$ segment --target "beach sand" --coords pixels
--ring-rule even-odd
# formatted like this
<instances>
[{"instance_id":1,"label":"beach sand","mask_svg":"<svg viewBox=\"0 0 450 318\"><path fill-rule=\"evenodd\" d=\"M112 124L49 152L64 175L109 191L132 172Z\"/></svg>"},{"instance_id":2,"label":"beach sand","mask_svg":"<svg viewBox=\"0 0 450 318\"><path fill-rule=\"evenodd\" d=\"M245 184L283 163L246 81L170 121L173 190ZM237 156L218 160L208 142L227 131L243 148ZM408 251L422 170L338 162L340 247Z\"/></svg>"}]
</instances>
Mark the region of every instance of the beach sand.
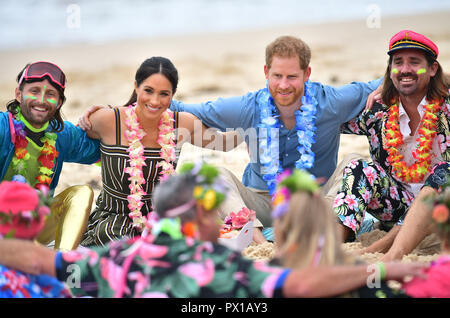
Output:
<instances>
[{"instance_id":1,"label":"beach sand","mask_svg":"<svg viewBox=\"0 0 450 318\"><path fill-rule=\"evenodd\" d=\"M265 46L279 35L295 35L306 41L312 49L312 71L311 80L338 86L354 81L368 81L383 76L388 57L386 53L390 36L403 29L411 29L429 36L438 45L440 52L439 60L444 70L450 70L450 11L411 16L381 17L380 28L369 28L365 20L312 25L295 25L261 30L167 37L125 41L101 44L84 44L16 50L0 51L0 101L2 105L14 97L15 78L26 63L39 60L53 61L65 70L68 80L66 92L67 101L63 108L64 118L76 124L79 117L90 105L123 105L128 99L132 91L135 71L144 59L155 55L169 57L179 70L180 82L175 98L187 102L199 102L218 98L245 94L265 86L265 79L263 71ZM240 178L249 159L244 144L226 154L202 149L186 144L183 148L180 162L201 158L215 164L224 166L232 171ZM100 167L88 166L65 163L56 194L69 186L79 184L90 184L97 195L101 186ZM339 160L349 153L356 153L368 157L368 144L365 137L342 135ZM428 262L431 257L415 252L403 260L421 258ZM360 249L367 241L343 245L348 250ZM380 255L364 255L369 260L377 259ZM381 233L371 233L369 239L378 237ZM269 243L259 248L274 249Z\"/></svg>"}]
</instances>

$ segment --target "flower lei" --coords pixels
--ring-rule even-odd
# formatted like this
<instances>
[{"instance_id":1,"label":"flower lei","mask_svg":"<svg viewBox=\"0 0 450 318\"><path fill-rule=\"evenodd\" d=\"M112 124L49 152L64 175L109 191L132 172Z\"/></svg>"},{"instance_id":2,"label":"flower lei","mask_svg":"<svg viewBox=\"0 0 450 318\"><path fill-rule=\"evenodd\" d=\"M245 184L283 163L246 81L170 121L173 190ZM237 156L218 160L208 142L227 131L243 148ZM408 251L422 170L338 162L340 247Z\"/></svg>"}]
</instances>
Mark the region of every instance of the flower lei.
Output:
<instances>
[{"instance_id":1,"label":"flower lei","mask_svg":"<svg viewBox=\"0 0 450 318\"><path fill-rule=\"evenodd\" d=\"M45 132L44 136L40 139L43 144L40 154L37 160L40 164L38 177L36 177L37 181L35 188L39 189L43 186L49 187L52 181L51 175L53 174L53 171L55 160L58 156L55 146L57 137L57 133ZM16 136L14 144L15 148L14 156L12 160L12 166L15 173L20 175L25 176L27 167L27 162L31 157L27 150L28 142L26 137L25 124L21 118L19 122L14 122L14 128Z\"/></svg>"},{"instance_id":2,"label":"flower lei","mask_svg":"<svg viewBox=\"0 0 450 318\"><path fill-rule=\"evenodd\" d=\"M392 165L392 171L395 176L404 182L411 183L409 182L417 183L421 182L426 174L429 170L431 165L433 139L437 132L436 132L438 117L436 114L441 108L439 101L433 101L425 106L425 113L418 129L419 135L417 148L412 154L417 161L408 167L403 160L403 155L400 155L399 148L404 142L399 126L399 107L398 102L394 103L389 109L388 114L388 120L386 124L386 132L385 136L387 141L384 148L388 153L387 161Z\"/></svg>"},{"instance_id":3,"label":"flower lei","mask_svg":"<svg viewBox=\"0 0 450 318\"><path fill-rule=\"evenodd\" d=\"M142 169L146 164L144 154L144 147L141 141L146 134L140 125L135 110L135 103L128 106L125 111L126 115L125 121L127 128L125 135L129 144L127 150L129 157L128 161L130 166L125 168L125 172L131 176L127 179L131 182L129 186L130 194L127 198L128 200L128 207L130 211L129 216L133 221L133 226L141 230L146 226L146 219L142 214L140 210L143 205L142 198L146 193L141 186L146 183ZM160 156L164 159L162 163L158 162L157 169L159 166L163 167L160 177L160 181L165 178L174 171L173 167L171 163L175 160L174 139L173 127L171 123L173 120L173 114L169 109L162 114L158 127L159 133L158 142L161 146Z\"/></svg>"},{"instance_id":4,"label":"flower lei","mask_svg":"<svg viewBox=\"0 0 450 318\"><path fill-rule=\"evenodd\" d=\"M275 192L277 175L283 171L280 160L279 151L279 138L278 134L272 135L272 129L276 129L277 133L280 126L278 119L279 115L272 115L277 113L277 109L271 96L267 85L259 99L259 104L261 108L260 117L260 123L258 126L260 129L260 140L259 144L260 150L260 161L263 166L263 178L267 183L270 196ZM295 162L295 168L300 169L308 169L313 167L315 158L314 154L311 150L312 144L315 143L315 132L316 130L315 121L318 103L315 97L316 91L312 83L308 80L305 84L305 93L301 100L302 104L300 109L295 111L297 135L299 145L297 149L300 154L300 158Z\"/></svg>"}]
</instances>

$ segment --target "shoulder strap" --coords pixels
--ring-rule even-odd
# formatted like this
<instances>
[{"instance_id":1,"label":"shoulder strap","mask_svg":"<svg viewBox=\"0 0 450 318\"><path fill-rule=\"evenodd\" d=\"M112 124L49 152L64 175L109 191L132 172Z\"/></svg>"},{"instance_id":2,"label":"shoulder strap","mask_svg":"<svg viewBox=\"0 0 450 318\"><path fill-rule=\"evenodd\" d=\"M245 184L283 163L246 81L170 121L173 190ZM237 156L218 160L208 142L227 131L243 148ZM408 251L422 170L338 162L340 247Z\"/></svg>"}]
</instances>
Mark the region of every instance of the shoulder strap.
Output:
<instances>
[{"instance_id":1,"label":"shoulder strap","mask_svg":"<svg viewBox=\"0 0 450 318\"><path fill-rule=\"evenodd\" d=\"M176 112L175 110L174 114L174 118L173 127L175 130L175 139L174 141L176 145L178 142L178 131L177 129L179 125L179 112Z\"/></svg>"},{"instance_id":2,"label":"shoulder strap","mask_svg":"<svg viewBox=\"0 0 450 318\"><path fill-rule=\"evenodd\" d=\"M120 116L120 112L119 108L115 107L114 109L115 117L116 135L116 145L120 145L121 143L121 125Z\"/></svg>"}]
</instances>

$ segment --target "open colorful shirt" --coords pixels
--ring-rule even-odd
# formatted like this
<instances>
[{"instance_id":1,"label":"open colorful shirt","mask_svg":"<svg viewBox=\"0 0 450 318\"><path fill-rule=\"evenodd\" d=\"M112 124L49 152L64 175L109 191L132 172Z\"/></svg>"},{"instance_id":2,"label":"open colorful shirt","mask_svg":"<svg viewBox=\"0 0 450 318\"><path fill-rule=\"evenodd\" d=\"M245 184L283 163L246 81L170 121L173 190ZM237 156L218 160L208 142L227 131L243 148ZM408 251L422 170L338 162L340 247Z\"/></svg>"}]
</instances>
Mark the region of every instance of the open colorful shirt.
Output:
<instances>
[{"instance_id":1,"label":"open colorful shirt","mask_svg":"<svg viewBox=\"0 0 450 318\"><path fill-rule=\"evenodd\" d=\"M232 251L222 245L195 241L189 238L173 239L165 233L160 233L152 243L149 239L134 238L129 240L114 241L105 247L96 247L63 253L58 253L56 257L57 276L59 280L67 282L74 296L111 297L131 297L135 298L146 297L166 297L185 298L202 297L206 298L219 297L249 297L256 298L281 296L282 282L286 275L287 270L274 266L270 266L263 262L257 262L244 258L240 253Z\"/></svg>"}]
</instances>

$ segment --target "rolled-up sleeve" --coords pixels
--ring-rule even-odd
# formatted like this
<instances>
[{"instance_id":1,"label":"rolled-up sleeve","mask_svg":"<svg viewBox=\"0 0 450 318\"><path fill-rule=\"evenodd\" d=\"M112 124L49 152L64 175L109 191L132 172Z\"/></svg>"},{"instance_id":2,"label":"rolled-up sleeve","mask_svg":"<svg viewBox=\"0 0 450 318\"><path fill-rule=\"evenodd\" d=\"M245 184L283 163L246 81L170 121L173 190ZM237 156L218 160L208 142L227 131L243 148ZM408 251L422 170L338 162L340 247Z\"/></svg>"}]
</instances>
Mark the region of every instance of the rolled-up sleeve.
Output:
<instances>
[{"instance_id":1,"label":"rolled-up sleeve","mask_svg":"<svg viewBox=\"0 0 450 318\"><path fill-rule=\"evenodd\" d=\"M382 83L383 77L369 82L353 82L349 84L335 88L330 86L324 86L324 96L321 97L326 99L324 102L328 103L328 107L331 107L339 117L341 124L346 122L356 117L365 107L366 102L369 95L372 92ZM321 101L319 97L319 104Z\"/></svg>"}]
</instances>

